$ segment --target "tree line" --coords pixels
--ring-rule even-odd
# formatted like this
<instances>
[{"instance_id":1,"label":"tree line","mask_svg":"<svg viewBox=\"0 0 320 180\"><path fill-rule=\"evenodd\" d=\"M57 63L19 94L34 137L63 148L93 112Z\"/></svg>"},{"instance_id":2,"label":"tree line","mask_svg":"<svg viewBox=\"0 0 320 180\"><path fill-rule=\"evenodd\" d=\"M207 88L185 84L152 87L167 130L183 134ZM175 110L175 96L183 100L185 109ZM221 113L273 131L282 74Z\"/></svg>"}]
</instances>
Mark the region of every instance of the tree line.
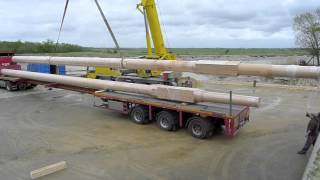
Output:
<instances>
[{"instance_id":1,"label":"tree line","mask_svg":"<svg viewBox=\"0 0 320 180\"><path fill-rule=\"evenodd\" d=\"M59 43L56 47L56 43L51 40L47 40L42 42L14 41L15 42L7 41L0 41L0 52L5 52L26 53L57 53L76 52L80 52L84 50L84 47L82 47L78 45L63 43Z\"/></svg>"}]
</instances>

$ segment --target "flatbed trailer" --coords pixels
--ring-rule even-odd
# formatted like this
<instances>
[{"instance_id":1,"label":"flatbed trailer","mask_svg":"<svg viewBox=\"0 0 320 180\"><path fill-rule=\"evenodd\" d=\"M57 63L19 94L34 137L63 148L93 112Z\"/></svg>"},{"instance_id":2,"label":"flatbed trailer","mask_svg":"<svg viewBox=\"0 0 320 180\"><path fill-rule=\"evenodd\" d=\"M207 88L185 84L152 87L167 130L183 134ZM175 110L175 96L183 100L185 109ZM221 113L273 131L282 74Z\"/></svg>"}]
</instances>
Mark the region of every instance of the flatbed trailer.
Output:
<instances>
[{"instance_id":1,"label":"flatbed trailer","mask_svg":"<svg viewBox=\"0 0 320 180\"><path fill-rule=\"evenodd\" d=\"M102 90L76 87L60 84L24 79L20 79L19 81L35 85L44 85L45 87L62 89L94 95L94 106L101 108L118 112L129 115L133 122L144 125L156 121L156 122L160 129L168 131L175 131L182 128L187 128L188 132L194 137L201 139L210 138L215 132L222 131L227 136L232 137L236 135L239 131L249 120L250 108L247 106L241 106L229 104L201 103L188 103L173 101L159 99L144 95L131 93L110 91L111 90Z\"/></svg>"}]
</instances>

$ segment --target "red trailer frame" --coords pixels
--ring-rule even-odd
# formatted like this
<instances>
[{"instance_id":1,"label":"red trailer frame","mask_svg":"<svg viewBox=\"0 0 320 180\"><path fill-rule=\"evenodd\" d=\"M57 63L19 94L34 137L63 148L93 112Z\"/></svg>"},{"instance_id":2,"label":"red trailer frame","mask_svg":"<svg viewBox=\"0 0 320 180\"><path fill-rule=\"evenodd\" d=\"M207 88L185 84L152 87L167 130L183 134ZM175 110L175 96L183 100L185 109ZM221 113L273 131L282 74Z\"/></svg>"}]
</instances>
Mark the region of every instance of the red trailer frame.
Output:
<instances>
[{"instance_id":1,"label":"red trailer frame","mask_svg":"<svg viewBox=\"0 0 320 180\"><path fill-rule=\"evenodd\" d=\"M234 136L239 132L240 128L244 126L249 120L250 108L247 106L240 106L232 105L232 115L228 114L230 112L229 105L221 104L210 103L194 104L183 103L175 101L171 101L154 98L147 96L142 96L138 94L125 93L121 92L105 91L96 91L93 95L100 98L105 101L115 101L122 102L127 109L131 109L133 107L138 105L142 105L148 107L149 113L149 120L152 121L156 118L156 113L163 109L178 112L178 124L179 128L187 127L189 122L184 116L188 117L193 116L203 117L218 121L221 120L224 127L224 134L230 137ZM101 105L96 105L96 107L112 110L107 105L103 104ZM120 111L125 114L130 114L130 111Z\"/></svg>"}]
</instances>

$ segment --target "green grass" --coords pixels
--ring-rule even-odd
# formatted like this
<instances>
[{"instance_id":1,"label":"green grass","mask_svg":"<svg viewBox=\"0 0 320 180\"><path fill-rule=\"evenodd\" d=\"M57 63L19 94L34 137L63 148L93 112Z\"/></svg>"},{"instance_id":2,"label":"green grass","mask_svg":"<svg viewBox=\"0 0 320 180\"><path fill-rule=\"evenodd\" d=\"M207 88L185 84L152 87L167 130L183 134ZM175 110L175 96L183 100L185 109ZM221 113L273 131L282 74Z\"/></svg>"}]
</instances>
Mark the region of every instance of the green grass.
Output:
<instances>
[{"instance_id":1,"label":"green grass","mask_svg":"<svg viewBox=\"0 0 320 180\"><path fill-rule=\"evenodd\" d=\"M235 49L219 48L174 48L169 50L175 53L179 56L212 56L233 55L237 55L260 56L286 56L305 55L308 53L302 49L261 49L255 48L243 49L239 48ZM54 53L41 53L41 55L65 56L81 56L94 57L92 56L101 57L120 57L119 53L113 49L95 48L85 48L80 52L76 52ZM147 50L143 48L127 48L120 51L126 57L134 57L143 56L147 54ZM35 55L35 53L23 53L29 55Z\"/></svg>"},{"instance_id":2,"label":"green grass","mask_svg":"<svg viewBox=\"0 0 320 180\"><path fill-rule=\"evenodd\" d=\"M180 55L192 55L196 56L203 55L201 56L221 55L238 55L259 56L289 56L300 55L304 55L306 54L305 50L301 49L282 49L252 48L245 49L243 48L229 48L231 49L225 48L216 48L212 49L208 48L194 49L189 48L185 49L173 49L173 51Z\"/></svg>"},{"instance_id":3,"label":"green grass","mask_svg":"<svg viewBox=\"0 0 320 180\"><path fill-rule=\"evenodd\" d=\"M64 43L60 43L56 49L54 41L50 40L40 42L29 42L15 41L17 42L0 41L0 52L5 52L10 51L18 53L16 54L41 55L70 56L86 56L93 57L91 56L106 57L120 57L119 53L115 49L109 48L98 48L82 47L78 45ZM303 49L285 48L281 49L277 48L217 48L173 48L169 50L171 51L179 56L210 56L233 55L263 56L285 56L304 55L308 53ZM126 57L132 57L143 56L147 54L147 50L144 48L125 48L120 51Z\"/></svg>"},{"instance_id":4,"label":"green grass","mask_svg":"<svg viewBox=\"0 0 320 180\"><path fill-rule=\"evenodd\" d=\"M13 52L22 54L25 53L38 53L57 52L64 53L69 52L73 52L77 51L78 52L83 51L84 48L78 45L63 43L59 43L58 46L51 40L46 40L48 41L38 42L30 42L24 41L26 42L18 41L13 42L7 41L0 41L0 52Z\"/></svg>"}]
</instances>

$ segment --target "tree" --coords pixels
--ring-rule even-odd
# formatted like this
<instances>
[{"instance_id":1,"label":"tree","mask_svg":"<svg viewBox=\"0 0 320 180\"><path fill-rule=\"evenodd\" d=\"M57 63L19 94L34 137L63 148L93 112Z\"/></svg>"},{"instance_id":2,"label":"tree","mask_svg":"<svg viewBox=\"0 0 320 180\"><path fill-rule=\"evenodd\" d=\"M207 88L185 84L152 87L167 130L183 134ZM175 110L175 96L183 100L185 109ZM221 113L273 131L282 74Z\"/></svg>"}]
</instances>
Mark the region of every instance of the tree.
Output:
<instances>
[{"instance_id":1,"label":"tree","mask_svg":"<svg viewBox=\"0 0 320 180\"><path fill-rule=\"evenodd\" d=\"M48 39L45 41L41 42L40 47L39 45L40 51L49 53L53 53L55 50L55 45L53 41L49 39Z\"/></svg>"},{"instance_id":2,"label":"tree","mask_svg":"<svg viewBox=\"0 0 320 180\"><path fill-rule=\"evenodd\" d=\"M294 19L293 28L296 34L296 44L303 48L304 48L308 49L314 60L315 57L317 61L317 65L320 66L320 14L320 8L312 12L308 12L303 14L297 15Z\"/></svg>"}]
</instances>

